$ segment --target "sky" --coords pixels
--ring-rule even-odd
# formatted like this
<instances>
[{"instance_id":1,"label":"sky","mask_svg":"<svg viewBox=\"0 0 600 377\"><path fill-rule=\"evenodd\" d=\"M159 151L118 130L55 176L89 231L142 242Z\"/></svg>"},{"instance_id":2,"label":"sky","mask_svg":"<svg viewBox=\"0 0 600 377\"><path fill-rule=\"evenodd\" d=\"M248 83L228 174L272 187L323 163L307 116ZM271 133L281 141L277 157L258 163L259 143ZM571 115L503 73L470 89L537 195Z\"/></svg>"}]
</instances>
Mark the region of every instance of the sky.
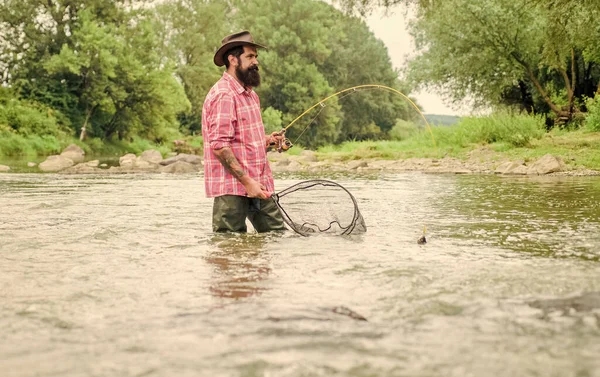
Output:
<instances>
[{"instance_id":1,"label":"sky","mask_svg":"<svg viewBox=\"0 0 600 377\"><path fill-rule=\"evenodd\" d=\"M405 65L408 56L414 56L415 52L414 42L409 34L407 30L407 20L405 19L404 10L398 6L389 10L387 14L382 10L375 11L364 20L377 38L383 41L387 48L393 64L395 68L402 69ZM445 104L441 97L433 89L428 91L412 92L411 97L417 98L418 104L423 108L424 113L431 114L456 115L468 115L464 109L456 110Z\"/></svg>"}]
</instances>

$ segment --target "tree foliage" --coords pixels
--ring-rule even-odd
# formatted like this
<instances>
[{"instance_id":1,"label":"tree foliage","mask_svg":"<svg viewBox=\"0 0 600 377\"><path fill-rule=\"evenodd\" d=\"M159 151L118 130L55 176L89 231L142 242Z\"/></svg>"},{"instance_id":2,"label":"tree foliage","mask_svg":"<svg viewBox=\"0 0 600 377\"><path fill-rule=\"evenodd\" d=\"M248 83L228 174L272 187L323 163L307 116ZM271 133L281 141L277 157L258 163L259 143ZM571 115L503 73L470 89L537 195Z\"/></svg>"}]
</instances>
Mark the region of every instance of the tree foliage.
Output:
<instances>
[{"instance_id":1,"label":"tree foliage","mask_svg":"<svg viewBox=\"0 0 600 377\"><path fill-rule=\"evenodd\" d=\"M165 54L173 57L177 64L176 73L184 87L186 95L191 104L191 111L181 116L182 128L188 133L199 133L201 129L201 115L204 98L210 89L222 74L222 70L215 66L213 62L214 53L220 45L222 38L230 32L229 25L231 21L232 8L228 3L221 0L175 0L159 6L156 11L157 20L161 25L162 36L168 49Z\"/></svg>"},{"instance_id":2,"label":"tree foliage","mask_svg":"<svg viewBox=\"0 0 600 377\"><path fill-rule=\"evenodd\" d=\"M33 0L5 0L0 5L0 27L6 34L1 46L2 65L6 70L4 84L10 86L19 96L43 103L68 115L75 130L90 122L92 135L108 138L115 136L122 138L138 135L161 141L178 131L177 113L185 110L188 105L182 90L172 75L174 67L161 53L160 40L156 37L152 23L142 10L135 10L129 0L52 0L45 2Z\"/></svg>"},{"instance_id":3,"label":"tree foliage","mask_svg":"<svg viewBox=\"0 0 600 377\"><path fill-rule=\"evenodd\" d=\"M365 14L378 7L388 8L400 4L414 8L416 16L411 25L411 31L416 40L419 54L411 63L408 73L416 85L442 87L457 102L470 95L477 104L487 106L518 106L530 112L545 113L561 122L572 120L580 110L585 110L585 98L593 97L599 88L600 74L600 27L597 22L600 15L600 2L593 0L342 0L337 0L347 11Z\"/></svg>"},{"instance_id":4,"label":"tree foliage","mask_svg":"<svg viewBox=\"0 0 600 377\"><path fill-rule=\"evenodd\" d=\"M268 130L280 130L311 106L338 91L361 84L378 84L392 87L407 94L407 86L399 80L383 43L376 39L362 19L342 13L332 6L318 0L251 0L174 0L163 2L124 0L0 0L0 77L4 86L27 106L52 110L61 115L60 125L75 135L82 129L93 136L103 138L132 138L138 136L160 142L178 137L179 133L192 134L200 131L202 105L206 94L223 73L211 60L224 35L244 29L250 30L256 39L270 48L259 52L263 84L257 90L261 100L264 120ZM310 147L348 140L387 138L397 119L413 119L418 115L403 98L386 91L371 90L328 100L289 129L288 137Z\"/></svg>"},{"instance_id":5,"label":"tree foliage","mask_svg":"<svg viewBox=\"0 0 600 377\"><path fill-rule=\"evenodd\" d=\"M358 18L341 13L331 6L321 2L292 0L259 0L251 2L241 2L235 19L238 29L252 29L256 39L263 41L269 49L259 54L265 78L263 86L258 89L263 105L281 111L283 123L288 124L305 110L330 95L344 89L361 84L374 83L403 89L397 73L393 68L386 49L382 42L376 39L363 21ZM405 100L384 91L370 91L332 99L323 106L319 106L288 130L292 141L302 133L300 141L303 145L315 146L348 140L375 139L385 137L398 118L414 116L419 113L410 110Z\"/></svg>"}]
</instances>

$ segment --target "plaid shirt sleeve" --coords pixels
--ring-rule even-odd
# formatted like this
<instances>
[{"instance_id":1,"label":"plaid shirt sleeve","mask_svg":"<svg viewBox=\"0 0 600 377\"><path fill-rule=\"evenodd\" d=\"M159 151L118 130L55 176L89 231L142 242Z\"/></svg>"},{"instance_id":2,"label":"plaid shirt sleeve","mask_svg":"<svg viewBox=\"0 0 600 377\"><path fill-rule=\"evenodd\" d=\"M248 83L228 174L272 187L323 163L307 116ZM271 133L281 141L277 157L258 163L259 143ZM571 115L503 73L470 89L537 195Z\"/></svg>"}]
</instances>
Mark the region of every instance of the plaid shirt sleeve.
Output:
<instances>
[{"instance_id":1,"label":"plaid shirt sleeve","mask_svg":"<svg viewBox=\"0 0 600 377\"><path fill-rule=\"evenodd\" d=\"M231 148L231 142L233 141L235 134L234 124L237 120L234 101L231 95L223 93L214 99L214 111L208 118L208 138L210 141L210 149L220 149L226 147Z\"/></svg>"}]
</instances>

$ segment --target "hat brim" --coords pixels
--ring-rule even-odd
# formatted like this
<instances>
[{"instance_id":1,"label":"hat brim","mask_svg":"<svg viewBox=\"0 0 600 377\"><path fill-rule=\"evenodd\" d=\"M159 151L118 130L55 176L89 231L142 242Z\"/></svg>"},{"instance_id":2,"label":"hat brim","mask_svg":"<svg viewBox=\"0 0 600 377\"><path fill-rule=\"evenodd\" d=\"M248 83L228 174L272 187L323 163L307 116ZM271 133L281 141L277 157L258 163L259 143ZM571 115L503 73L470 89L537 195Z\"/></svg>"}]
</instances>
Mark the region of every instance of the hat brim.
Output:
<instances>
[{"instance_id":1,"label":"hat brim","mask_svg":"<svg viewBox=\"0 0 600 377\"><path fill-rule=\"evenodd\" d=\"M230 49L240 46L251 46L259 48L267 49L267 47L259 44L255 43L240 41L234 41L225 44L219 48L215 54L213 61L214 61L214 64L220 67L224 65L223 55Z\"/></svg>"}]
</instances>

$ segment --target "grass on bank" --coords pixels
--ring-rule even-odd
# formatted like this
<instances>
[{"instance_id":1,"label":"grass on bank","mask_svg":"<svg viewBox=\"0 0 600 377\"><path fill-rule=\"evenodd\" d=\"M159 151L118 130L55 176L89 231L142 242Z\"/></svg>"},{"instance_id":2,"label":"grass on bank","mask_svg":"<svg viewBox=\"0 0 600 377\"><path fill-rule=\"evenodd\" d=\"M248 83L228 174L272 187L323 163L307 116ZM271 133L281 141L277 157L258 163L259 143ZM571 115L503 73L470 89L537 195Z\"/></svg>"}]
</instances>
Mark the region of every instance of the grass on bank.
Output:
<instances>
[{"instance_id":1,"label":"grass on bank","mask_svg":"<svg viewBox=\"0 0 600 377\"><path fill-rule=\"evenodd\" d=\"M127 153L133 153L138 155L146 150L152 149L160 151L163 156L176 150L175 144L171 142L162 144L154 143L148 140L138 138L134 138L130 141L106 141L96 138L91 138L82 142L75 138L58 138L49 134L44 136L30 135L25 136L13 133L2 133L0 136L0 156L27 157L46 156L56 154L60 154L68 145L73 144L79 145L86 153L86 155L95 156L121 156ZM190 137L185 139L186 145L190 152L201 153L202 149L202 137Z\"/></svg>"},{"instance_id":2,"label":"grass on bank","mask_svg":"<svg viewBox=\"0 0 600 377\"><path fill-rule=\"evenodd\" d=\"M400 159L404 158L419 157L439 158L447 156L460 157L477 146L499 143L513 147L521 147L528 146L533 140L541 138L544 134L544 118L522 115L497 114L486 117L476 118L464 118L457 124L453 126L439 126L413 133L409 136L400 140L378 141L347 142L337 146L332 145L320 148L317 152L344 160L364 158Z\"/></svg>"},{"instance_id":3,"label":"grass on bank","mask_svg":"<svg viewBox=\"0 0 600 377\"><path fill-rule=\"evenodd\" d=\"M527 162L538 158L546 154L551 154L562 158L564 162L572 166L600 170L600 132L591 131L589 127L571 131L556 129L546 133L543 118L523 115L500 114L479 118L465 118L453 127L440 126L431 128L431 132L425 130L403 140L347 142L339 145L331 145L319 148L317 152L320 159L348 160L363 159L392 159L453 157L465 160L469 158L470 152L479 149L487 149L495 156L487 156L495 159L508 158L512 160L523 160Z\"/></svg>"},{"instance_id":4,"label":"grass on bank","mask_svg":"<svg viewBox=\"0 0 600 377\"><path fill-rule=\"evenodd\" d=\"M588 126L574 131L555 129L550 132L546 132L543 118L524 115L496 114L490 116L475 118L463 118L457 125L433 127L429 130L407 129L406 122L399 122L398 128L389 134L398 140L347 142L337 145L330 145L319 148L316 153L320 159L346 160L367 159L381 159L434 158L453 157L466 160L474 150L487 150L487 158L531 161L549 153L560 157L571 166L600 170L600 125L596 128ZM42 156L59 153L68 145L72 143L80 145L88 156L120 156L126 153L139 154L145 150L152 149L159 150L164 156L173 151L202 154L202 137L187 137L183 148L177 149L174 143L156 144L144 139L136 138L129 142L117 141L108 142L92 138L83 143L74 138L58 139L53 136L24 136L12 133L1 133L0 138L0 156ZM296 145L285 154L297 155L303 151L302 145Z\"/></svg>"}]
</instances>

